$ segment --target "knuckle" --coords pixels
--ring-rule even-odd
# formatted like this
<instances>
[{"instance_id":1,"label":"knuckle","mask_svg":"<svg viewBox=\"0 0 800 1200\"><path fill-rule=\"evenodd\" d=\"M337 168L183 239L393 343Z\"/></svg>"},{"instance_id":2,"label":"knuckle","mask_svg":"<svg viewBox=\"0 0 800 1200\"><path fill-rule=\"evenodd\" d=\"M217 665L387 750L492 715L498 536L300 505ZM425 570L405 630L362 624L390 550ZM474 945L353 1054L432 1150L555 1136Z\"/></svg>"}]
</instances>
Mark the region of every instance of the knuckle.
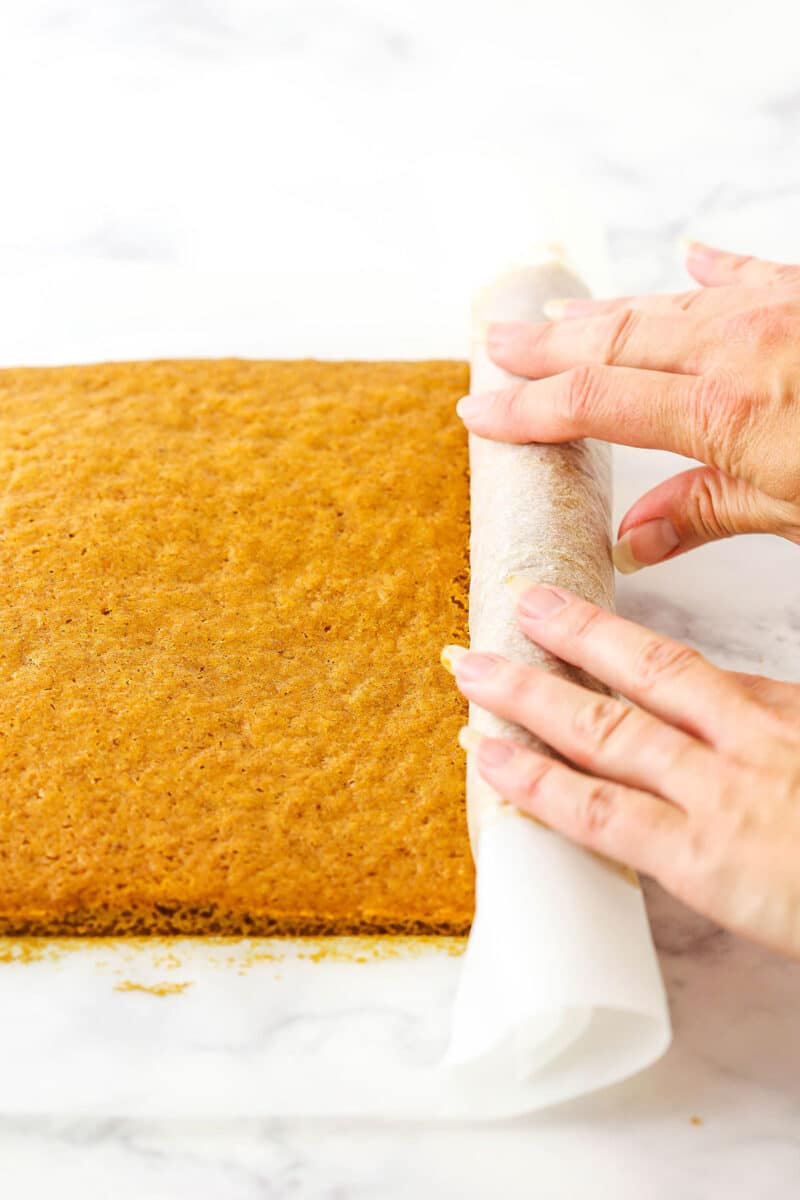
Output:
<instances>
[{"instance_id":1,"label":"knuckle","mask_svg":"<svg viewBox=\"0 0 800 1200\"><path fill-rule=\"evenodd\" d=\"M782 284L786 284L793 286L800 284L800 265L786 264L778 264L775 269L774 273L776 281Z\"/></svg>"},{"instance_id":2,"label":"knuckle","mask_svg":"<svg viewBox=\"0 0 800 1200\"><path fill-rule=\"evenodd\" d=\"M589 745L592 750L598 750L606 746L630 716L632 709L609 697L597 696L581 704L573 713L573 728L580 741Z\"/></svg>"},{"instance_id":3,"label":"knuckle","mask_svg":"<svg viewBox=\"0 0 800 1200\"><path fill-rule=\"evenodd\" d=\"M518 425L524 420L527 398L527 385L523 382L504 389L499 398L501 411L508 422L513 425Z\"/></svg>"},{"instance_id":4,"label":"knuckle","mask_svg":"<svg viewBox=\"0 0 800 1200\"><path fill-rule=\"evenodd\" d=\"M698 763L696 746L689 736L671 726L664 727L658 724L651 726L648 742L651 760L656 760L659 765L659 774L665 779L681 780L696 777Z\"/></svg>"},{"instance_id":5,"label":"knuckle","mask_svg":"<svg viewBox=\"0 0 800 1200\"><path fill-rule=\"evenodd\" d=\"M716 472L705 472L698 475L692 484L687 512L691 524L695 531L706 540L714 540L731 535L736 532L735 523L729 511L726 494L726 481Z\"/></svg>"},{"instance_id":6,"label":"knuckle","mask_svg":"<svg viewBox=\"0 0 800 1200\"><path fill-rule=\"evenodd\" d=\"M639 689L646 690L665 679L673 677L697 666L702 659L698 652L684 644L663 639L653 638L644 643L636 657L633 668L633 680Z\"/></svg>"},{"instance_id":7,"label":"knuckle","mask_svg":"<svg viewBox=\"0 0 800 1200\"><path fill-rule=\"evenodd\" d=\"M517 712L529 708L534 700L536 691L536 677L534 673L517 664L510 664L504 668L503 678L500 682L506 699Z\"/></svg>"},{"instance_id":8,"label":"knuckle","mask_svg":"<svg viewBox=\"0 0 800 1200\"><path fill-rule=\"evenodd\" d=\"M691 310L700 303L704 293L702 289L697 289L677 294L674 298L674 302L677 308L682 312L687 312Z\"/></svg>"},{"instance_id":9,"label":"knuckle","mask_svg":"<svg viewBox=\"0 0 800 1200\"><path fill-rule=\"evenodd\" d=\"M530 766L525 775L523 783L523 797L532 804L541 793L546 780L550 777L554 766L554 760L544 759Z\"/></svg>"},{"instance_id":10,"label":"knuckle","mask_svg":"<svg viewBox=\"0 0 800 1200\"><path fill-rule=\"evenodd\" d=\"M565 372L563 393L564 415L568 423L576 429L580 429L584 425L586 417L591 414L598 396L598 373L596 369L586 365L582 365Z\"/></svg>"},{"instance_id":11,"label":"knuckle","mask_svg":"<svg viewBox=\"0 0 800 1200\"><path fill-rule=\"evenodd\" d=\"M613 314L610 320L610 326L604 358L605 364L610 365L620 364L625 358L626 351L634 333L638 328L641 320L640 314L631 308L625 308Z\"/></svg>"},{"instance_id":12,"label":"knuckle","mask_svg":"<svg viewBox=\"0 0 800 1200\"><path fill-rule=\"evenodd\" d=\"M690 414L690 426L695 442L692 451L692 456L734 473L743 456L755 414L755 405L747 403L742 386L738 378L731 371L713 371L699 377L694 388Z\"/></svg>"},{"instance_id":13,"label":"knuckle","mask_svg":"<svg viewBox=\"0 0 800 1200\"><path fill-rule=\"evenodd\" d=\"M737 273L757 261L752 255L729 255L727 265L730 270Z\"/></svg>"},{"instance_id":14,"label":"knuckle","mask_svg":"<svg viewBox=\"0 0 800 1200\"><path fill-rule=\"evenodd\" d=\"M525 347L529 354L536 356L540 354L549 354L552 350L557 338L557 322L548 322L541 325L531 325L527 327L525 335Z\"/></svg>"},{"instance_id":15,"label":"knuckle","mask_svg":"<svg viewBox=\"0 0 800 1200\"><path fill-rule=\"evenodd\" d=\"M594 633L597 625L606 619L606 614L604 610L587 602L573 602L571 609L570 633L577 640L585 640Z\"/></svg>"},{"instance_id":16,"label":"knuckle","mask_svg":"<svg viewBox=\"0 0 800 1200\"><path fill-rule=\"evenodd\" d=\"M579 803L576 815L577 831L589 841L595 840L608 826L614 814L617 794L615 787L607 781L599 780L593 782Z\"/></svg>"},{"instance_id":17,"label":"knuckle","mask_svg":"<svg viewBox=\"0 0 800 1200\"><path fill-rule=\"evenodd\" d=\"M697 399L703 410L702 415L705 417L729 406L731 393L731 380L729 372L717 371L711 371L706 373L698 380Z\"/></svg>"},{"instance_id":18,"label":"knuckle","mask_svg":"<svg viewBox=\"0 0 800 1200\"><path fill-rule=\"evenodd\" d=\"M707 824L697 820L693 820L689 823L686 833L686 848L690 863L703 863L708 857L713 845L711 833Z\"/></svg>"},{"instance_id":19,"label":"knuckle","mask_svg":"<svg viewBox=\"0 0 800 1200\"><path fill-rule=\"evenodd\" d=\"M742 803L742 770L740 764L726 764L729 769L716 783L714 790L714 803L717 816L723 820L726 833L735 834L745 832L755 824L755 818L748 806Z\"/></svg>"},{"instance_id":20,"label":"knuckle","mask_svg":"<svg viewBox=\"0 0 800 1200\"><path fill-rule=\"evenodd\" d=\"M770 693L773 681L766 676L757 673L741 672L736 675L736 682L749 693L761 698L768 697Z\"/></svg>"},{"instance_id":21,"label":"knuckle","mask_svg":"<svg viewBox=\"0 0 800 1200\"><path fill-rule=\"evenodd\" d=\"M789 749L793 756L797 753L799 728L798 718L800 714L794 696L789 700L772 686L772 690L766 687L754 696L754 706L751 710L751 725L757 741L750 753L760 758L764 757L767 763L774 762L776 753L785 748Z\"/></svg>"},{"instance_id":22,"label":"knuckle","mask_svg":"<svg viewBox=\"0 0 800 1200\"><path fill-rule=\"evenodd\" d=\"M725 334L728 339L743 340L765 348L770 348L785 341L792 335L795 322L785 307L772 304L755 307L733 315L725 323Z\"/></svg>"}]
</instances>

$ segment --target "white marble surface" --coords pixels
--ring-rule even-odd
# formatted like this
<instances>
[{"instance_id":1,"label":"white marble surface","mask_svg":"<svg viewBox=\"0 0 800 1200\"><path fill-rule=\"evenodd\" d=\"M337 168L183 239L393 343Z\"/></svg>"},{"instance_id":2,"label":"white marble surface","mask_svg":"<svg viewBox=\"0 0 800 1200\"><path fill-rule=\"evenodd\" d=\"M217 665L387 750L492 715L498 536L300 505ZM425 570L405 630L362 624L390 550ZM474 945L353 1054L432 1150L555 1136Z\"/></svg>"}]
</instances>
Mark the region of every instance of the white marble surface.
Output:
<instances>
[{"instance_id":1,"label":"white marble surface","mask_svg":"<svg viewBox=\"0 0 800 1200\"><path fill-rule=\"evenodd\" d=\"M613 274L594 282L623 290L681 286L673 239L682 231L777 257L800 259L800 82L797 71L798 16L791 0L737 6L715 2L559 4L433 0L251 0L29 0L0 12L0 102L4 114L0 198L0 362L72 360L96 355L219 353L350 355L464 354L466 299L476 282L546 232L571 238L593 255L606 228ZM0 1185L13 1197L227 1198L505 1197L790 1198L800 1190L800 969L729 937L650 889L651 910L673 1007L676 1043L661 1064L631 1082L544 1116L492 1127L429 1128L355 1123L191 1123L0 1119ZM800 574L796 548L743 538L622 582L621 611L697 644L722 663L800 679ZM618 457L618 511L673 465L665 456L622 452ZM222 347L195 336L216 311L237 329ZM196 307L175 312L176 278L191 273Z\"/></svg>"}]
</instances>

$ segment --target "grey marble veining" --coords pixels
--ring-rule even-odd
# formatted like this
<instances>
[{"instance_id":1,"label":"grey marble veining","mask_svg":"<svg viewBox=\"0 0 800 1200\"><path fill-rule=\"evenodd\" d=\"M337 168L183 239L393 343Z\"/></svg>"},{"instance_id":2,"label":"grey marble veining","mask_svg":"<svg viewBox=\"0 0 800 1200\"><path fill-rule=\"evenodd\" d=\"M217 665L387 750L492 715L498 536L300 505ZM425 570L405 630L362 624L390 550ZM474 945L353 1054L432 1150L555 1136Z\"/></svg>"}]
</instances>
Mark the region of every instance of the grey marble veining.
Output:
<instances>
[{"instance_id":1,"label":"grey marble veining","mask_svg":"<svg viewBox=\"0 0 800 1200\"><path fill-rule=\"evenodd\" d=\"M800 260L800 122L796 6L786 0L739 6L705 0L658 5L624 3L559 5L470 2L186 0L30 0L0 13L0 102L4 116L3 185L0 189L0 358L4 363L143 353L464 354L468 290L496 263L527 248L532 226L605 231L612 267L609 285L625 292L685 287L673 242L683 232L776 257ZM579 1197L788 1200L800 1190L800 970L696 917L653 886L647 896L675 1018L675 1046L658 1066L625 1084L535 1118L486 1127L431 1127L349 1122L146 1122L4 1119L0 1123L0 1182L4 1195L165 1200L408 1197ZM620 611L700 647L722 666L800 679L800 561L796 547L748 537L620 582ZM241 336L219 347L191 340L196 314L232 310L244 289L261 298L263 318L241 315ZM665 456L622 451L617 456L617 513L678 463ZM196 310L173 311L171 280L179 271L193 276Z\"/></svg>"}]
</instances>

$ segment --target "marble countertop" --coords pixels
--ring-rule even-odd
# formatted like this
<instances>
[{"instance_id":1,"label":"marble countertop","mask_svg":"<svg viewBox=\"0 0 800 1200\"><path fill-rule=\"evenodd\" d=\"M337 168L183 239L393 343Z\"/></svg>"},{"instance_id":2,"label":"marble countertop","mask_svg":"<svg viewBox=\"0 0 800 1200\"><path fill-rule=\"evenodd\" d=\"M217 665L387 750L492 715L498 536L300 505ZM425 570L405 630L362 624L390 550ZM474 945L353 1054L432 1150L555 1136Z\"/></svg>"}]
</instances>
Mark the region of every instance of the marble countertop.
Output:
<instances>
[{"instance_id":1,"label":"marble countertop","mask_svg":"<svg viewBox=\"0 0 800 1200\"><path fill-rule=\"evenodd\" d=\"M0 100L5 114L0 202L0 362L15 363L149 355L216 354L351 356L464 355L468 297L477 284L544 236L562 238L595 265L594 286L627 291L681 287L675 239L682 232L777 258L800 260L800 92L796 54L799 17L791 0L764 0L756 8L699 0L660 5L574 0L559 5L443 0L298 0L29 0L0 14ZM673 1048L659 1064L626 1084L536 1117L486 1127L285 1121L219 1123L0 1118L0 1184L7 1195L166 1200L407 1197L579 1197L788 1200L800 1190L800 969L720 931L650 887L647 896L676 1024ZM800 575L796 548L767 539L742 538L621 582L620 611L699 646L722 664L800 679ZM670 456L622 451L616 457L617 513L675 465ZM213 346L200 333L216 315L230 334ZM193 303L174 304L191 278Z\"/></svg>"}]
</instances>

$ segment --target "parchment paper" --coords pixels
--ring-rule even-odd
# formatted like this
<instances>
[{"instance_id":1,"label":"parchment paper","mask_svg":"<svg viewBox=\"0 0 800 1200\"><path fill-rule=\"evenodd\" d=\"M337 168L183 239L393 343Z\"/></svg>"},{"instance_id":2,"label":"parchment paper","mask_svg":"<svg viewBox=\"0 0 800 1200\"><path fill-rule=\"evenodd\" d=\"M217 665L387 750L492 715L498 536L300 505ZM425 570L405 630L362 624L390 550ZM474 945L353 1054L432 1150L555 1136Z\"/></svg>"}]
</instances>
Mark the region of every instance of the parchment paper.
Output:
<instances>
[{"instance_id":1,"label":"parchment paper","mask_svg":"<svg viewBox=\"0 0 800 1200\"><path fill-rule=\"evenodd\" d=\"M632 875L587 853L505 804L480 777L470 756L466 781L470 830L477 867L477 910L458 989L448 1061L467 1065L485 1056L493 1072L529 1078L531 1107L585 1092L639 1069L662 1053L671 1038L665 998L639 885ZM565 586L604 607L613 607L613 573L609 548L610 452L606 445L590 441L556 445L509 445L470 436L471 544L470 634L472 647L540 665L585 684L599 686L530 643L518 629L505 580L511 574ZM508 386L516 380L492 363L486 354L484 331L489 319L541 321L547 299L589 294L582 282L553 253L549 260L505 275L479 296L475 304L471 389L476 392ZM537 745L531 735L472 705L469 723L478 730Z\"/></svg>"}]
</instances>

